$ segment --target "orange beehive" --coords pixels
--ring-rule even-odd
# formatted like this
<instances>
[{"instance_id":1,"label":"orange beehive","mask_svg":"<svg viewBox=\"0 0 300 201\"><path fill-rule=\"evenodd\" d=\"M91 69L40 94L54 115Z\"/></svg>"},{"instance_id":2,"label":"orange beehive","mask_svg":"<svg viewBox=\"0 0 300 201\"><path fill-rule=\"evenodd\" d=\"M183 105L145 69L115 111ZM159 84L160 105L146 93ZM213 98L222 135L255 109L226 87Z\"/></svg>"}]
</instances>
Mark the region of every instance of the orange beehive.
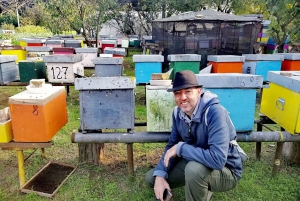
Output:
<instances>
[{"instance_id":1,"label":"orange beehive","mask_svg":"<svg viewBox=\"0 0 300 201\"><path fill-rule=\"evenodd\" d=\"M299 71L300 69L300 54L298 53L281 53L279 54L284 55L284 60L282 61L281 70L282 71Z\"/></svg>"},{"instance_id":2,"label":"orange beehive","mask_svg":"<svg viewBox=\"0 0 300 201\"><path fill-rule=\"evenodd\" d=\"M244 56L226 55L208 55L207 59L212 66L212 70L211 73L242 73L243 63L245 59L244 60Z\"/></svg>"},{"instance_id":3,"label":"orange beehive","mask_svg":"<svg viewBox=\"0 0 300 201\"><path fill-rule=\"evenodd\" d=\"M36 93L33 89L24 91L9 98L9 104L11 115L14 141L19 142L46 142L50 141L57 132L67 123L68 119L67 115L66 98L66 94L64 86L50 86L43 92L39 91Z\"/></svg>"}]
</instances>

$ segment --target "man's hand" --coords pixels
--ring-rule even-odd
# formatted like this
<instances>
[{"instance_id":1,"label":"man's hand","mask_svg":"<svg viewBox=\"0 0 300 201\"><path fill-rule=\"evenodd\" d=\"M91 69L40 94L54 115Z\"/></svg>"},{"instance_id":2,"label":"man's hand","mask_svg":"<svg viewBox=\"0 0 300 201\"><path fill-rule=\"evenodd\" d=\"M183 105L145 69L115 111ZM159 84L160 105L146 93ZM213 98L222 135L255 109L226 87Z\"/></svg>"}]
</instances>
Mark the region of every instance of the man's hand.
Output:
<instances>
[{"instance_id":1,"label":"man's hand","mask_svg":"<svg viewBox=\"0 0 300 201\"><path fill-rule=\"evenodd\" d=\"M168 150L167 151L164 157L164 163L165 167L168 167L169 161L169 160L177 155L177 144L175 145Z\"/></svg>"},{"instance_id":2,"label":"man's hand","mask_svg":"<svg viewBox=\"0 0 300 201\"><path fill-rule=\"evenodd\" d=\"M155 181L154 188L154 192L157 199L163 201L163 194L165 189L169 189L167 190L171 191L170 187L167 181L162 177L156 176Z\"/></svg>"}]
</instances>

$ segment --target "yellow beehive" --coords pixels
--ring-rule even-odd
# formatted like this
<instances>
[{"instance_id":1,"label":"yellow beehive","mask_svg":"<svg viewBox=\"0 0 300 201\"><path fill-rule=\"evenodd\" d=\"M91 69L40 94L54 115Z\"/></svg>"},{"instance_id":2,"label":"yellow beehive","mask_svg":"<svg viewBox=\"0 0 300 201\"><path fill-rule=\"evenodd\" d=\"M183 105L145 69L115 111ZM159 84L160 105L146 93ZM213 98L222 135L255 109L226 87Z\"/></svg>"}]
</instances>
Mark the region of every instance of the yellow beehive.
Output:
<instances>
[{"instance_id":1,"label":"yellow beehive","mask_svg":"<svg viewBox=\"0 0 300 201\"><path fill-rule=\"evenodd\" d=\"M0 110L0 143L5 143L9 142L13 139L13 135L11 121L9 111L9 107L3 108L5 109Z\"/></svg>"},{"instance_id":2,"label":"yellow beehive","mask_svg":"<svg viewBox=\"0 0 300 201\"><path fill-rule=\"evenodd\" d=\"M292 134L300 134L300 118L299 114L300 110L300 71L296 71L292 72L288 75L279 71L269 71L267 79L271 82L269 88L264 88L262 96L261 107L260 112L267 116L287 131Z\"/></svg>"}]
</instances>

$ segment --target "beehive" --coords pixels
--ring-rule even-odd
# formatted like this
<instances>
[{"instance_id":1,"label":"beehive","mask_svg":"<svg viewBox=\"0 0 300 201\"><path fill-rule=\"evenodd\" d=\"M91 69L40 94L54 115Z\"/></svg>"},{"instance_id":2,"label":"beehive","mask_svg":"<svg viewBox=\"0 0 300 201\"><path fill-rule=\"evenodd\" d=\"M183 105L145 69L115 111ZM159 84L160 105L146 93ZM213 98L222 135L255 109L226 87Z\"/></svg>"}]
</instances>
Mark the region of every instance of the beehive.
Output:
<instances>
[{"instance_id":1,"label":"beehive","mask_svg":"<svg viewBox=\"0 0 300 201\"><path fill-rule=\"evenodd\" d=\"M207 59L212 66L212 73L242 73L243 63L245 61L245 57L244 56L228 55L208 55Z\"/></svg>"},{"instance_id":2,"label":"beehive","mask_svg":"<svg viewBox=\"0 0 300 201\"><path fill-rule=\"evenodd\" d=\"M65 40L64 43L65 48L66 47L81 48L83 47L83 44L81 40Z\"/></svg>"},{"instance_id":3,"label":"beehive","mask_svg":"<svg viewBox=\"0 0 300 201\"><path fill-rule=\"evenodd\" d=\"M38 60L40 61L30 61L22 60L24 61L20 61L18 67L19 67L20 81L23 82L28 82L32 79L47 79L46 71L46 67L45 62Z\"/></svg>"},{"instance_id":4,"label":"beehive","mask_svg":"<svg viewBox=\"0 0 300 201\"><path fill-rule=\"evenodd\" d=\"M9 142L13 139L13 135L11 121L9 109L9 107L3 108L5 109L0 110L0 143L5 143Z\"/></svg>"},{"instance_id":5,"label":"beehive","mask_svg":"<svg viewBox=\"0 0 300 201\"><path fill-rule=\"evenodd\" d=\"M300 71L270 71L267 78L270 82L269 88L264 88L263 90L260 111L262 113L268 117L292 134L300 134L300 120L299 116L300 108Z\"/></svg>"},{"instance_id":6,"label":"beehive","mask_svg":"<svg viewBox=\"0 0 300 201\"><path fill-rule=\"evenodd\" d=\"M284 71L300 71L300 53L281 53L279 54L284 56L284 60L282 61L281 70Z\"/></svg>"},{"instance_id":7,"label":"beehive","mask_svg":"<svg viewBox=\"0 0 300 201\"><path fill-rule=\"evenodd\" d=\"M75 78L75 89L79 90L80 112L80 129L83 131L107 129L126 129L133 130L134 126L135 107L134 102L134 89L136 85L134 78L126 77L91 77L87 78Z\"/></svg>"},{"instance_id":8,"label":"beehive","mask_svg":"<svg viewBox=\"0 0 300 201\"><path fill-rule=\"evenodd\" d=\"M170 69L173 68L173 70L170 77L172 79L174 79L174 75L178 72L184 70L190 70L197 74L199 73L200 67L201 55L193 54L170 54L172 55L168 55L168 61L170 61Z\"/></svg>"},{"instance_id":9,"label":"beehive","mask_svg":"<svg viewBox=\"0 0 300 201\"><path fill-rule=\"evenodd\" d=\"M245 56L245 61L243 65L243 73L248 74L252 74L259 75L263 76L263 81L267 81L267 75L269 71L273 71L280 70L283 58L283 56L278 54L243 54L244 58Z\"/></svg>"},{"instance_id":10,"label":"beehive","mask_svg":"<svg viewBox=\"0 0 300 201\"><path fill-rule=\"evenodd\" d=\"M45 56L52 55L52 49L49 47L32 46L27 46L29 47L26 47L27 54L26 56L26 60L43 60L44 55Z\"/></svg>"},{"instance_id":11,"label":"beehive","mask_svg":"<svg viewBox=\"0 0 300 201\"><path fill-rule=\"evenodd\" d=\"M9 55L13 56L11 55L17 56L16 64L17 62L18 64L18 61L22 60L26 60L26 52L24 47L18 46L0 46L1 54L2 55Z\"/></svg>"},{"instance_id":12,"label":"beehive","mask_svg":"<svg viewBox=\"0 0 300 201\"><path fill-rule=\"evenodd\" d=\"M93 60L97 58L98 48L75 48L76 55L77 54L82 54L83 58L82 62L84 67L95 67L94 62L93 64Z\"/></svg>"},{"instance_id":13,"label":"beehive","mask_svg":"<svg viewBox=\"0 0 300 201\"><path fill-rule=\"evenodd\" d=\"M42 88L35 88L28 86L27 90L10 97L8 102L10 108L14 141L19 142L46 142L50 141L53 137L68 121L66 101L66 94L64 86L51 86L49 83Z\"/></svg>"},{"instance_id":14,"label":"beehive","mask_svg":"<svg viewBox=\"0 0 300 201\"><path fill-rule=\"evenodd\" d=\"M152 73L161 73L162 71L162 62L164 61L164 57L161 55L133 55L133 61L135 64L135 75L137 84L141 84L150 83Z\"/></svg>"},{"instance_id":15,"label":"beehive","mask_svg":"<svg viewBox=\"0 0 300 201\"><path fill-rule=\"evenodd\" d=\"M34 39L28 39L26 40L27 46L43 46L46 40L45 39L41 39L35 38L37 39L32 38Z\"/></svg>"},{"instance_id":16,"label":"beehive","mask_svg":"<svg viewBox=\"0 0 300 201\"><path fill-rule=\"evenodd\" d=\"M107 58L103 57L99 57L101 58L97 58L93 61L95 65L95 76L102 77L122 76L123 74L123 58L117 58L109 57Z\"/></svg>"},{"instance_id":17,"label":"beehive","mask_svg":"<svg viewBox=\"0 0 300 201\"><path fill-rule=\"evenodd\" d=\"M117 40L115 39L110 39L108 40L102 40L101 43L102 52L100 53L104 53L105 48L107 47L111 47L115 48L117 45Z\"/></svg>"},{"instance_id":18,"label":"beehive","mask_svg":"<svg viewBox=\"0 0 300 201\"><path fill-rule=\"evenodd\" d=\"M72 47L53 47L52 50L53 50L53 54L73 54L75 53L75 49Z\"/></svg>"},{"instance_id":19,"label":"beehive","mask_svg":"<svg viewBox=\"0 0 300 201\"><path fill-rule=\"evenodd\" d=\"M19 74L18 67L16 63L17 58L16 56L12 56L0 55L0 84L6 84L10 82L15 81L19 79Z\"/></svg>"},{"instance_id":20,"label":"beehive","mask_svg":"<svg viewBox=\"0 0 300 201\"><path fill-rule=\"evenodd\" d=\"M84 68L82 64L83 55L78 55L74 54L72 55L55 55L45 56L44 59L45 64L46 62L48 81L51 83L74 83L74 81L75 77L80 76L84 76Z\"/></svg>"},{"instance_id":21,"label":"beehive","mask_svg":"<svg viewBox=\"0 0 300 201\"><path fill-rule=\"evenodd\" d=\"M45 41L45 46L50 47L54 48L52 47L59 47L57 48L62 47L63 47L63 45L64 41L59 39L55 40L56 39L50 39Z\"/></svg>"},{"instance_id":22,"label":"beehive","mask_svg":"<svg viewBox=\"0 0 300 201\"><path fill-rule=\"evenodd\" d=\"M236 73L215 73L211 74L200 74L196 75L199 84L203 86L204 90L210 91L218 95L220 102L228 111L236 130L239 132L245 132L253 130L255 114L256 96L256 89L261 88L262 86L263 80L262 76Z\"/></svg>"},{"instance_id":23,"label":"beehive","mask_svg":"<svg viewBox=\"0 0 300 201\"><path fill-rule=\"evenodd\" d=\"M169 91L166 90L171 88L171 86L153 86L150 85L146 86L146 98L147 120L147 132L170 132L172 127L172 112L175 106L174 96L173 93L167 92Z\"/></svg>"},{"instance_id":24,"label":"beehive","mask_svg":"<svg viewBox=\"0 0 300 201\"><path fill-rule=\"evenodd\" d=\"M115 57L124 57L126 54L125 48L118 48L106 47L104 50L104 54L112 54L114 58Z\"/></svg>"}]
</instances>

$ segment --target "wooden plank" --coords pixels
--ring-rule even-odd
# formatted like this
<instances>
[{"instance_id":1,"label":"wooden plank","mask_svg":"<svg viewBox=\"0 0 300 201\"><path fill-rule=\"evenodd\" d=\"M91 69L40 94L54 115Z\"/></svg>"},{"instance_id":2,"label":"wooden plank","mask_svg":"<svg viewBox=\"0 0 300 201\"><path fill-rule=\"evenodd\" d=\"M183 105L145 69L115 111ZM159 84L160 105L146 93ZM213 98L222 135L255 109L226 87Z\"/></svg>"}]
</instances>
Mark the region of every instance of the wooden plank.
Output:
<instances>
[{"instance_id":1,"label":"wooden plank","mask_svg":"<svg viewBox=\"0 0 300 201\"><path fill-rule=\"evenodd\" d=\"M0 143L0 148L3 149L25 149L42 148L50 148L53 144L52 140L51 142L38 142L40 143L34 142L14 142L4 143Z\"/></svg>"}]
</instances>

